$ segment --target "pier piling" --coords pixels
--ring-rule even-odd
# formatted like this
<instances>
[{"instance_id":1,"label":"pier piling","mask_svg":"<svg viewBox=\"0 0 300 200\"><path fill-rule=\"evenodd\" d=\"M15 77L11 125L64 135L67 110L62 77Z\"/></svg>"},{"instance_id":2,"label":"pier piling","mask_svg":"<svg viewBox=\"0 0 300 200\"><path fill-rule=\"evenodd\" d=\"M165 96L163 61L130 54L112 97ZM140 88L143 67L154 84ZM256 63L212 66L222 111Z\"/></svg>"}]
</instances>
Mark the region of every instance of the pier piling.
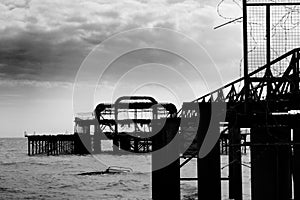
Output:
<instances>
[{"instance_id":1,"label":"pier piling","mask_svg":"<svg viewBox=\"0 0 300 200\"><path fill-rule=\"evenodd\" d=\"M157 133L153 138L152 167L152 200L170 199L175 200L180 200L180 171L179 148L178 143L174 143L166 147L167 144L175 137L178 132L179 122L180 122L178 118L174 119L168 119L164 122L164 120L155 120L156 126L154 128ZM169 165L163 167L163 163L167 161L174 156L178 158L170 162ZM162 127L161 123L165 123L161 131L158 127ZM163 147L165 150L160 151Z\"/></svg>"},{"instance_id":2,"label":"pier piling","mask_svg":"<svg viewBox=\"0 0 300 200\"><path fill-rule=\"evenodd\" d=\"M242 200L242 176L241 157L241 147L240 145L241 143L240 128L230 127L229 130L229 198L232 199L238 200Z\"/></svg>"}]
</instances>

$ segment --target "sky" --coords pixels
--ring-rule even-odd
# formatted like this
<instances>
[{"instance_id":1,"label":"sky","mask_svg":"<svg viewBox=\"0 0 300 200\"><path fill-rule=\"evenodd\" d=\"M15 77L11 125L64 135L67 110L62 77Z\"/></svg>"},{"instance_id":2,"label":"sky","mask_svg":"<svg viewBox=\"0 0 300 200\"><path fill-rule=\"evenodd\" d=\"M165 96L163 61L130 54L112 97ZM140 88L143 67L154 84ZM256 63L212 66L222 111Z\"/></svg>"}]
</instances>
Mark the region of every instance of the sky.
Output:
<instances>
[{"instance_id":1,"label":"sky","mask_svg":"<svg viewBox=\"0 0 300 200\"><path fill-rule=\"evenodd\" d=\"M77 0L2 0L0 4L0 116L1 126L0 137L23 137L25 130L28 134L37 133L56 133L73 132L73 126L74 114L78 112L91 112L96 105L101 102L113 102L121 95L150 95L155 97L157 101L162 102L168 101L173 103L179 108L183 101L191 101L212 89L239 77L240 73L240 60L242 56L242 23L234 23L215 30L214 27L229 21L219 15L230 18L236 18L241 16L241 9L231 0L226 0L218 7L219 1L212 0ZM221 83L205 73L214 73L221 78ZM105 65L110 57L114 58L109 65ZM163 47L163 49L156 49L145 47ZM170 49L176 52L165 51L164 49ZM89 70L90 65L95 68Z\"/></svg>"}]
</instances>

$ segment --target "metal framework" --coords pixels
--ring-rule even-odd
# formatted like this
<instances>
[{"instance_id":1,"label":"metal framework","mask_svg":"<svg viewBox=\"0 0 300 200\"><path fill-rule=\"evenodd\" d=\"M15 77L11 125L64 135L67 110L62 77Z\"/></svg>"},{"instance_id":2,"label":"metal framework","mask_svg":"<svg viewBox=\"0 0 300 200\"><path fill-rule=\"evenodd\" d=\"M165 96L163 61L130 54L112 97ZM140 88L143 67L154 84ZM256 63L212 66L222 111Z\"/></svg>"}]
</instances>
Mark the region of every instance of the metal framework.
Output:
<instances>
[{"instance_id":1,"label":"metal framework","mask_svg":"<svg viewBox=\"0 0 300 200\"><path fill-rule=\"evenodd\" d=\"M296 48L286 53L267 64L259 68L252 72L248 74L249 84L249 100L254 101L262 101L268 99L290 98L290 95L297 95L299 90L299 70L300 48ZM226 103L241 102L239 103L245 102L246 98L245 91L245 85L241 87L246 78L243 77L238 79L195 100L192 102L228 102ZM291 57L290 62L286 69L281 76L276 76L270 75L267 71L280 62L285 59ZM262 77L258 77L256 76L262 72L266 74Z\"/></svg>"},{"instance_id":2,"label":"metal framework","mask_svg":"<svg viewBox=\"0 0 300 200\"><path fill-rule=\"evenodd\" d=\"M152 149L152 141L151 137L156 134L153 129L153 120L166 118L168 116L175 117L177 112L176 108L173 104L167 103L160 104L154 99L150 97L125 96L116 100L115 104L98 104L95 110L95 116L101 129L97 132L101 134L105 134L107 138L113 140L114 144L114 151L124 150L137 153L142 152L150 152Z\"/></svg>"},{"instance_id":3,"label":"metal framework","mask_svg":"<svg viewBox=\"0 0 300 200\"><path fill-rule=\"evenodd\" d=\"M293 21L293 14L298 14L296 20L300 20L300 2L290 1L279 1L243 0L244 77L231 82L189 103L184 103L178 114L183 119L190 119L189 123L181 125L180 133L185 138L197 135L187 153L192 156L179 166L182 167L197 155L202 142L198 137L209 133L201 131L206 124L195 121L203 111L200 107L205 108L204 112L219 104L225 104L226 109L219 112L225 112L226 116L216 127L221 128L221 138L225 137L228 141L229 153L229 177L220 177L218 168L210 169L210 167L220 165L219 156L213 152L219 148L218 143L206 159L198 159L198 178L181 178L182 181L198 180L198 198L221 199L220 180L229 181L229 199L243 199L242 184L242 172L241 147L249 146L251 150L251 195L253 200L260 199L292 199L291 187L293 178L294 190L294 199L298 199L300 195L299 191L300 179L298 170L300 165L299 148L300 92L299 84L300 42L300 21ZM242 127L250 130L251 142L241 141L242 136L241 131ZM208 192L212 186L215 190L214 195ZM212 114L208 112L206 117L210 118ZM293 129L293 138L290 136ZM214 164L211 160L217 160ZM287 26L288 22L291 27ZM206 168L202 166L210 166Z\"/></svg>"}]
</instances>

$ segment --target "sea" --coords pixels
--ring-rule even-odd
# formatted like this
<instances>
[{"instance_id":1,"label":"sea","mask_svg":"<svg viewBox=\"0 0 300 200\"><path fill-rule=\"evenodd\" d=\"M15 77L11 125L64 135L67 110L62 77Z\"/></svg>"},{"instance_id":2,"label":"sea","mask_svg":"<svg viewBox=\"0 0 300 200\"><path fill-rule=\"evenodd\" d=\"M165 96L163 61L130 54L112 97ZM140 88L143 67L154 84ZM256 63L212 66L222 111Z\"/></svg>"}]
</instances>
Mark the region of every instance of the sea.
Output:
<instances>
[{"instance_id":1,"label":"sea","mask_svg":"<svg viewBox=\"0 0 300 200\"><path fill-rule=\"evenodd\" d=\"M151 155L113 155L109 154L87 155L82 156L74 155L48 156L27 156L27 138L0 138L0 199L83 199L87 200L91 199L110 200L118 199L125 200L147 200L151 199ZM249 153L243 156L243 187L244 200L250 199L250 168L246 165L249 161ZM181 182L181 198L185 200L192 200L197 199L197 184L193 181ZM103 171L110 166L117 166L131 168L132 172L120 174L107 174L79 175L82 173ZM181 169L181 177L196 177L196 160L193 159ZM221 171L222 177L228 176L228 161L227 156L221 156ZM228 181L222 181L222 199L228 200Z\"/></svg>"}]
</instances>

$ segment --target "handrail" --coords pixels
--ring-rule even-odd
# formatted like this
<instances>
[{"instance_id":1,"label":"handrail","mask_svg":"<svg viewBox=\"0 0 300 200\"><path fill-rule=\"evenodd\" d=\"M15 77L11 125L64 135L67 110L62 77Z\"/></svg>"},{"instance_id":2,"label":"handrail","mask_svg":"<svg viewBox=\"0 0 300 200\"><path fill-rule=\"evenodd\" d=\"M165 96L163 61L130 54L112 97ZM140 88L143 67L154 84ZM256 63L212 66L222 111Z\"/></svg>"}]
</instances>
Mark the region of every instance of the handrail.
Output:
<instances>
[{"instance_id":1,"label":"handrail","mask_svg":"<svg viewBox=\"0 0 300 200\"><path fill-rule=\"evenodd\" d=\"M259 68L248 74L249 77L256 74L257 73L263 70L269 66L273 65L285 58L295 53L300 51L300 48L296 48L286 53L270 62L270 64L267 64ZM217 89L203 96L192 101L192 102L196 102L217 92L232 85L244 80L245 78L246 77L242 77L238 79L229 83L224 86Z\"/></svg>"},{"instance_id":2,"label":"handrail","mask_svg":"<svg viewBox=\"0 0 300 200\"><path fill-rule=\"evenodd\" d=\"M289 56L294 54L295 52L299 52L300 50L300 48L296 48L282 55L270 62L270 64L266 64L263 66L259 68L248 74L248 77L252 76L261 71L265 69L270 65L271 66L284 59ZM221 90L229 87L235 84L244 80L245 78L246 77L242 77L240 78L235 80L227 84L226 85L219 88L196 99L192 101L191 102L191 103L198 102L200 100L212 95ZM180 108L177 113L178 116L181 111L182 111L182 108Z\"/></svg>"}]
</instances>

